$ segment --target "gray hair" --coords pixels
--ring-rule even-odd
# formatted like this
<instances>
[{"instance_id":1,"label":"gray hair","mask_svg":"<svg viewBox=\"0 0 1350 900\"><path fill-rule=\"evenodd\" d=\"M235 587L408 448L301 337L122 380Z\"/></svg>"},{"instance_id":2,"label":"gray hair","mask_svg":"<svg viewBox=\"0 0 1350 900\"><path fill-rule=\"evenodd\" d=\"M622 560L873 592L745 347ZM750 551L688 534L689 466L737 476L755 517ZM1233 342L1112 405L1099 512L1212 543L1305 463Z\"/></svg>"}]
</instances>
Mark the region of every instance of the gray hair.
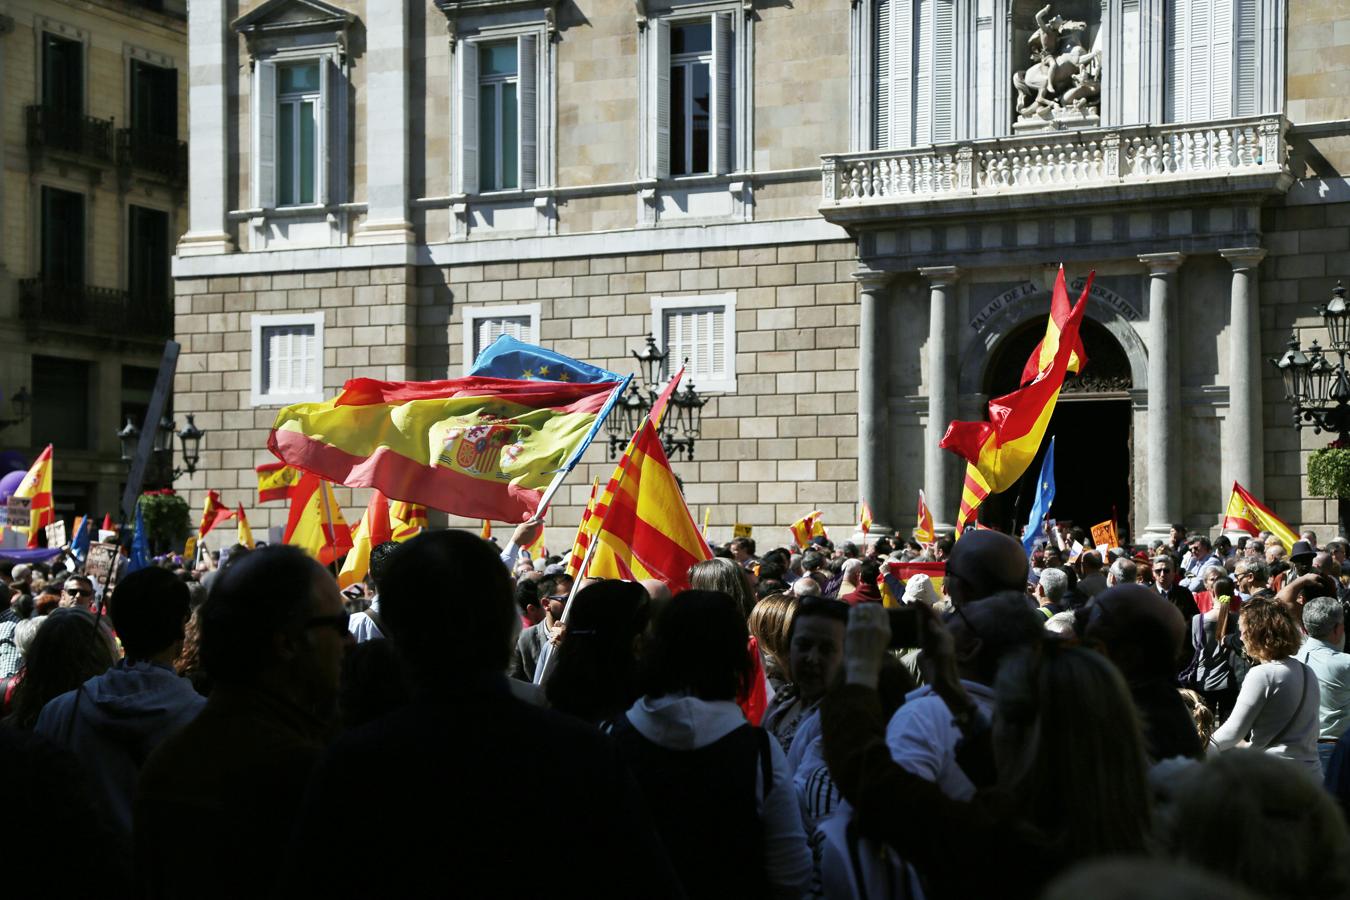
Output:
<instances>
[{"instance_id":1,"label":"gray hair","mask_svg":"<svg viewBox=\"0 0 1350 900\"><path fill-rule=\"evenodd\" d=\"M1321 640L1329 638L1336 627L1344 623L1344 609L1337 599L1329 597L1318 597L1307 602L1303 608L1303 625L1309 636Z\"/></svg>"},{"instance_id":2,"label":"gray hair","mask_svg":"<svg viewBox=\"0 0 1350 900\"><path fill-rule=\"evenodd\" d=\"M1132 560L1121 558L1112 563L1109 572L1112 584L1124 584L1138 582L1138 567Z\"/></svg>"},{"instance_id":3,"label":"gray hair","mask_svg":"<svg viewBox=\"0 0 1350 900\"><path fill-rule=\"evenodd\" d=\"M1052 616L1045 622L1045 631L1069 637L1075 634L1075 613L1071 611L1063 611Z\"/></svg>"},{"instance_id":4,"label":"gray hair","mask_svg":"<svg viewBox=\"0 0 1350 900\"><path fill-rule=\"evenodd\" d=\"M1253 558L1244 558L1238 562L1235 571L1239 574L1248 573L1254 576L1258 581L1263 583L1267 581L1269 577L1269 573L1267 565L1263 559Z\"/></svg>"},{"instance_id":5,"label":"gray hair","mask_svg":"<svg viewBox=\"0 0 1350 900\"><path fill-rule=\"evenodd\" d=\"M1213 572L1217 573L1216 577L1222 578L1227 576L1227 570L1223 566L1217 565L1207 565L1200 571L1200 580L1202 583L1209 577L1209 573Z\"/></svg>"},{"instance_id":6,"label":"gray hair","mask_svg":"<svg viewBox=\"0 0 1350 900\"><path fill-rule=\"evenodd\" d=\"M1041 571L1039 584L1045 597L1052 602L1059 602L1066 593L1068 585L1068 575L1060 569L1049 567Z\"/></svg>"},{"instance_id":7,"label":"gray hair","mask_svg":"<svg viewBox=\"0 0 1350 900\"><path fill-rule=\"evenodd\" d=\"M797 597L818 596L822 594L819 584L812 578L808 576L804 576L793 582L791 589L792 594Z\"/></svg>"}]
</instances>

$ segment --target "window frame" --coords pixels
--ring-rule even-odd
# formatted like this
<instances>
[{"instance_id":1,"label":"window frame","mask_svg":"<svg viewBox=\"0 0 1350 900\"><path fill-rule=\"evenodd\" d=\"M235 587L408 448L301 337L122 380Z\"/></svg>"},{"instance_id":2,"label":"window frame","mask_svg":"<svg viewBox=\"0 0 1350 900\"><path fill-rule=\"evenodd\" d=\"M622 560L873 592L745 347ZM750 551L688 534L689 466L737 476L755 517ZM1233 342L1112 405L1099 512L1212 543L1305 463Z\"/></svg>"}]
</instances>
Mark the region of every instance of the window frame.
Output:
<instances>
[{"instance_id":1,"label":"window frame","mask_svg":"<svg viewBox=\"0 0 1350 900\"><path fill-rule=\"evenodd\" d=\"M522 111L520 107L520 41L499 41L488 40L476 42L476 48L481 62L483 52L493 45L514 44L513 50L516 58L515 72L509 75L499 74L484 74L480 66L478 81L480 124L482 120L482 96L484 88L491 88L493 96L493 147L495 151L493 162L493 175L496 183L490 186L484 185L482 172L483 152L481 125L479 131L479 192L483 194L519 190L521 181L521 159L523 143L520 126ZM505 117L503 113L504 88L507 84L516 87L516 159L514 175L514 185L506 186L502 184L505 172L504 159L504 139Z\"/></svg>"},{"instance_id":2,"label":"window frame","mask_svg":"<svg viewBox=\"0 0 1350 900\"><path fill-rule=\"evenodd\" d=\"M317 60L311 63L302 59L277 65L278 80L275 100L277 128L275 133L276 145L274 160L277 182L275 187L276 209L311 206L317 202L320 195L318 183L323 174L321 131L325 123L321 114L323 103L323 61ZM303 124L305 103L312 104L314 137L313 162L314 181L312 188L314 196L307 201L302 197L303 143L300 136ZM320 83L317 89L283 92L280 83L281 69L305 66L315 64ZM291 203L282 198L282 166L288 162L282 159L281 144L281 122L284 114L292 118L292 153L289 162L294 199ZM286 107L291 107L291 113L285 112Z\"/></svg>"},{"instance_id":3,"label":"window frame","mask_svg":"<svg viewBox=\"0 0 1350 900\"><path fill-rule=\"evenodd\" d=\"M275 315L253 314L250 321L250 404L254 407L282 406L300 402L318 402L324 399L325 366L324 361L324 316L322 312L310 313L282 314ZM315 385L313 390L283 394L263 391L263 369L267 362L264 339L264 330L270 328L304 326L309 325L314 329L316 372Z\"/></svg>"},{"instance_id":4,"label":"window frame","mask_svg":"<svg viewBox=\"0 0 1350 900\"><path fill-rule=\"evenodd\" d=\"M465 307L462 331L462 374L467 376L476 357L475 348L475 340L478 323L484 319L516 317L528 317L530 333L521 339L529 343L538 344L539 340L542 303L529 303L528 304L488 305Z\"/></svg>"},{"instance_id":5,"label":"window frame","mask_svg":"<svg viewBox=\"0 0 1350 900\"><path fill-rule=\"evenodd\" d=\"M261 211L263 217L274 210L323 210L344 201L347 176L345 146L350 124L346 115L347 86L349 77L345 56L337 43L330 46L285 48L254 58L250 100L251 139L250 144L250 207ZM279 71L283 66L318 63L320 76L315 127L315 200L309 203L281 204L279 161L280 137L278 124L280 112ZM271 154L263 154L263 146L270 142Z\"/></svg>"},{"instance_id":6,"label":"window frame","mask_svg":"<svg viewBox=\"0 0 1350 900\"><path fill-rule=\"evenodd\" d=\"M547 20L518 25L482 27L468 34L458 35L454 39L450 97L452 132L452 148L449 158L452 195L466 197L526 194L553 186L556 167L554 76L557 61ZM506 76L480 76L479 54L483 46L508 42L516 43L517 167L516 187L484 189L480 183L479 153L482 143L478 136L479 92L483 84ZM502 119L496 117L496 129L500 135Z\"/></svg>"},{"instance_id":7,"label":"window frame","mask_svg":"<svg viewBox=\"0 0 1350 900\"><path fill-rule=\"evenodd\" d=\"M712 94L715 72L711 34L714 25L709 16L708 24L710 35L709 49L705 51L686 52L670 56L670 83L671 163L670 178L675 179L688 176L714 174L717 154ZM706 66L710 89L710 104L708 130L708 151L706 168L694 170L694 123L695 115L693 90L694 68L699 65ZM679 172L675 171L674 125L677 115L683 122L684 147L682 148L687 171ZM683 110L674 110L674 87L677 69L683 84ZM678 19L671 22L673 28L694 24L701 24L702 17L695 19Z\"/></svg>"},{"instance_id":8,"label":"window frame","mask_svg":"<svg viewBox=\"0 0 1350 900\"><path fill-rule=\"evenodd\" d=\"M669 296L653 296L652 301L652 336L663 353L667 351L665 328L665 316L672 311L697 309L722 306L723 310L725 339L724 362L727 376L719 379L703 373L691 372L686 374L686 383L691 382L703 393L734 393L736 389L736 292L725 292L712 294ZM671 372L678 371L678 361L668 360L667 367Z\"/></svg>"}]
</instances>

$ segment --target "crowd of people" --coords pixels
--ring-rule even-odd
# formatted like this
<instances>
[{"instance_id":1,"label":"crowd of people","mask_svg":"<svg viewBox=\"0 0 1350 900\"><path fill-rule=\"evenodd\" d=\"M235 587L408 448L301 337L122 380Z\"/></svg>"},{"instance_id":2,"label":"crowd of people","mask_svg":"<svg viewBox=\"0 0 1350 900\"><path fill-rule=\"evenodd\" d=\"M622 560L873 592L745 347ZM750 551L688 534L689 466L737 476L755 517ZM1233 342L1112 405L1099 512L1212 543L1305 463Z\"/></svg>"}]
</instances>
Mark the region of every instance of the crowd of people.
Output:
<instances>
[{"instance_id":1,"label":"crowd of people","mask_svg":"<svg viewBox=\"0 0 1350 900\"><path fill-rule=\"evenodd\" d=\"M103 588L72 564L0 564L9 607L0 616L0 750L9 766L13 820L24 829L22 874L42 896L226 897L517 896L929 898L1350 898L1350 654L1345 653L1346 543L1305 532L1289 551L1268 536L1233 541L1173 530L1171 539L1133 548L1091 548L1086 535L1066 527L1028 555L1021 542L984 529L925 545L901 538L761 550L739 537L688 571L687 586L569 576L562 558L524 555L540 524L526 522L503 547L462 530L435 530L372 549L367 582L340 592L334 574L294 547L232 548L193 567L169 557ZM903 563L940 563L905 579Z\"/></svg>"}]
</instances>

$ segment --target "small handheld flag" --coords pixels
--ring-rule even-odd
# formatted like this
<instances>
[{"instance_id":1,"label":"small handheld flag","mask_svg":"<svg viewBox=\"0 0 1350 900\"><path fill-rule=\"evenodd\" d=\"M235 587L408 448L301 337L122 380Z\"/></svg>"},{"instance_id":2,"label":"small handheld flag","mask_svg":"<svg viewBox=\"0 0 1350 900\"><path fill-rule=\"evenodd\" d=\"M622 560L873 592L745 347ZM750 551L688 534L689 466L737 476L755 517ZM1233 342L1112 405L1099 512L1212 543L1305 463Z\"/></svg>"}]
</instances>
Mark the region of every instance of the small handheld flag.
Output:
<instances>
[{"instance_id":1,"label":"small handheld flag","mask_svg":"<svg viewBox=\"0 0 1350 900\"><path fill-rule=\"evenodd\" d=\"M918 498L917 517L917 526L914 532L914 538L923 544L932 544L936 539L934 520L930 510L927 505L924 491L920 489Z\"/></svg>"},{"instance_id":2,"label":"small handheld flag","mask_svg":"<svg viewBox=\"0 0 1350 900\"><path fill-rule=\"evenodd\" d=\"M1242 530L1256 537L1262 530L1269 531L1285 548L1286 552L1292 552L1293 545L1298 539L1293 530L1270 509L1261 503L1249 492L1235 481L1222 525L1224 529Z\"/></svg>"}]
</instances>

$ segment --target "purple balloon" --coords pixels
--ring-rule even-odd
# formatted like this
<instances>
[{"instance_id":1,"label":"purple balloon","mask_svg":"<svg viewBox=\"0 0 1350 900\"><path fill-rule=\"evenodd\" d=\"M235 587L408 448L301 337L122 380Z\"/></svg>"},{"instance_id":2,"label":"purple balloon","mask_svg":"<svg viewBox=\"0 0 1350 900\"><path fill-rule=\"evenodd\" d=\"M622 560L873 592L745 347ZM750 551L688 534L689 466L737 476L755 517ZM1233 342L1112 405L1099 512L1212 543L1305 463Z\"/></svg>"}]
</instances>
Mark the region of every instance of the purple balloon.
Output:
<instances>
[{"instance_id":1,"label":"purple balloon","mask_svg":"<svg viewBox=\"0 0 1350 900\"><path fill-rule=\"evenodd\" d=\"M12 471L0 478L0 501L6 501L16 491L22 482L26 474L24 471Z\"/></svg>"},{"instance_id":2,"label":"purple balloon","mask_svg":"<svg viewBox=\"0 0 1350 900\"><path fill-rule=\"evenodd\" d=\"M16 470L26 471L29 467L29 463L26 456L20 451L16 450L0 451L0 472L7 473Z\"/></svg>"}]
</instances>

